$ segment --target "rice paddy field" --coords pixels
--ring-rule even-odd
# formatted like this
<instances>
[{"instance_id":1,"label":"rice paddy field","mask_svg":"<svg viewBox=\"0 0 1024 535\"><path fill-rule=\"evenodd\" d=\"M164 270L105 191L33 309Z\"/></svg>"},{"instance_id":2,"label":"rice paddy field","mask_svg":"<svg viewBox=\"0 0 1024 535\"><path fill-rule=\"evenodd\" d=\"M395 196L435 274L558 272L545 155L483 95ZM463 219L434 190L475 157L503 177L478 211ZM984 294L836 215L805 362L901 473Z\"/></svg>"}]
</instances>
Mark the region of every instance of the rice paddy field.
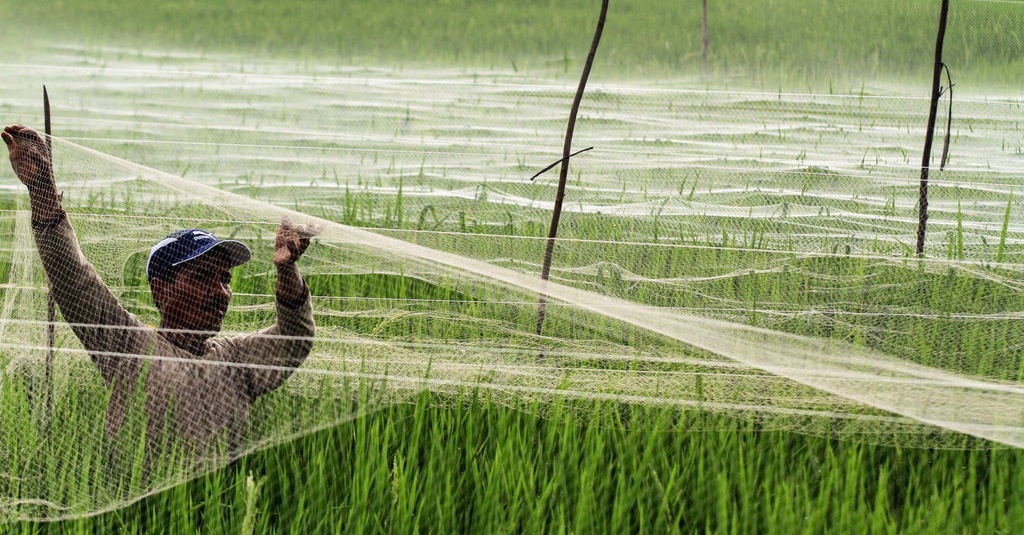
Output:
<instances>
[{"instance_id":1,"label":"rice paddy field","mask_svg":"<svg viewBox=\"0 0 1024 535\"><path fill-rule=\"evenodd\" d=\"M237 269L225 333L247 332L273 321L270 238L282 214L321 220L328 228L302 261L319 330L313 354L283 389L259 400L245 450L202 466L113 467L103 433L104 386L67 326L57 326L58 368L47 418L33 395L46 342L46 285L30 235L25 190L9 170L0 174L0 532L27 533L1018 533L1024 525L1024 180L1024 2L953 0L944 54L955 84L944 91L930 181L926 255L916 257L920 174L939 2L710 2L710 56L702 62L699 2L614 1L576 128L574 148L594 147L572 159L550 286L538 283L558 170L529 178L560 157L568 111L597 16L598 2L315 2L109 1L5 5L0 13L6 55L0 64L2 121L42 128L41 88L45 83L52 103L56 178L85 253L126 308L151 325L160 321L142 272L148 248L172 229L199 225L252 244L255 260ZM543 331L536 332L539 292L549 297ZM949 162L937 168L947 130Z\"/></svg>"}]
</instances>

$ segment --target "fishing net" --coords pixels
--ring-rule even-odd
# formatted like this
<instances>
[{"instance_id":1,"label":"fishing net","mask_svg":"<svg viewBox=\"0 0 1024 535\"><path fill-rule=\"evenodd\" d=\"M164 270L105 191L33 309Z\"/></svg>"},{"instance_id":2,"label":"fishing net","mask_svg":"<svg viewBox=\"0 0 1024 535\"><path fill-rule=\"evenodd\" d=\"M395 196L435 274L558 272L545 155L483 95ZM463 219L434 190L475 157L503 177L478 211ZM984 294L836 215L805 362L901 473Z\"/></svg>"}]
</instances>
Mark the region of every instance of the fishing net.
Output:
<instances>
[{"instance_id":1,"label":"fishing net","mask_svg":"<svg viewBox=\"0 0 1024 535\"><path fill-rule=\"evenodd\" d=\"M484 392L497 403L538 407L566 398L722 412L756 422L758 427L902 446L953 447L1024 447L1024 291L1024 237L1019 200L1022 103L1019 97L965 92L958 100L949 163L932 174L926 255L916 257L919 148L928 99L885 85L839 94L679 89L686 84L591 83L574 144L595 149L574 158L550 281L539 277L554 188L553 174L528 177L558 157L572 83L505 72L331 69L311 74L270 62L242 68L208 57L174 57L175 69L155 68L153 58L128 55L115 68L101 64L86 51L58 50L81 64L19 71L21 84L47 81L56 102L78 102L71 111L55 106L54 173L77 245L132 322L69 323L67 306L98 301L96 288L65 283L76 272L66 259L46 276L24 189L4 170L0 362L0 518L57 519L113 509L264 447L345 422L427 390L436 403L455 403L466 393ZM154 341L161 318L147 279L148 254L169 232L196 227L248 245L253 259L233 269L232 298L216 340L259 340L229 357L187 355ZM307 285L314 332L262 330L302 320L301 306L279 307L274 236L283 219L322 228L296 265ZM89 329L112 342L98 354L74 330ZM98 361L133 367L126 380L106 377ZM265 375L283 379L261 390L251 386ZM51 293L67 305L48 316ZM103 303L104 317L127 318ZM19 111L30 105L11 96Z\"/></svg>"}]
</instances>

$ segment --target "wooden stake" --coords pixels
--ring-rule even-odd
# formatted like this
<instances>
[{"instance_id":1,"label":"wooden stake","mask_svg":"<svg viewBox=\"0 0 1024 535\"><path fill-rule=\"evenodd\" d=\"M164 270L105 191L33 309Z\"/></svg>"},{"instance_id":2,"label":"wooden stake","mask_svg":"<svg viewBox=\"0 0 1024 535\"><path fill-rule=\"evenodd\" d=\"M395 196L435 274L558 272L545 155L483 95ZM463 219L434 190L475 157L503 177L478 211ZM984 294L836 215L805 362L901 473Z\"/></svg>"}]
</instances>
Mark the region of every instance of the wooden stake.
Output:
<instances>
[{"instance_id":1,"label":"wooden stake","mask_svg":"<svg viewBox=\"0 0 1024 535\"><path fill-rule=\"evenodd\" d=\"M707 0L702 0L702 72L706 77L708 73L708 58L709 44L708 21L708 15Z\"/></svg>"},{"instance_id":2,"label":"wooden stake","mask_svg":"<svg viewBox=\"0 0 1024 535\"><path fill-rule=\"evenodd\" d=\"M561 163L558 187L545 250L541 276L543 280L548 280L553 256L553 249L557 233L564 198L572 140L577 114L601 37L606 18L609 1L603 0L594 35L572 105L566 132ZM542 294L539 304L536 333L541 335L546 311L546 299Z\"/></svg>"},{"instance_id":3,"label":"wooden stake","mask_svg":"<svg viewBox=\"0 0 1024 535\"><path fill-rule=\"evenodd\" d=\"M940 83L943 66L942 57L942 52L948 12L949 0L943 0L941 10L935 53L931 101L921 166L919 193L919 222L917 233L916 253L919 257L923 256L928 215L928 189L929 171L938 104L940 96Z\"/></svg>"},{"instance_id":4,"label":"wooden stake","mask_svg":"<svg viewBox=\"0 0 1024 535\"><path fill-rule=\"evenodd\" d=\"M56 306L52 288L50 287L47 294L48 298L47 309L47 333L48 349L46 357L45 366L46 410L46 427L49 428L53 412L53 363L55 351L55 334ZM46 143L52 167L52 135L50 105L47 91L44 84L43 89L44 121L44 131L46 135Z\"/></svg>"}]
</instances>

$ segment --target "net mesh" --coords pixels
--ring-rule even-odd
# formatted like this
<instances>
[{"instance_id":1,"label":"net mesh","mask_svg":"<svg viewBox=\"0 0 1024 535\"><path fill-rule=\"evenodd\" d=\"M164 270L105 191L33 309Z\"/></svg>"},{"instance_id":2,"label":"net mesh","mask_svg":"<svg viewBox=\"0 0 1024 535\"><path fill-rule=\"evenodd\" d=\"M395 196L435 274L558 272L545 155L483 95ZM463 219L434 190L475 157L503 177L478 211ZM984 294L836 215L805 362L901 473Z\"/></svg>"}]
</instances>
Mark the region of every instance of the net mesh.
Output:
<instances>
[{"instance_id":1,"label":"net mesh","mask_svg":"<svg viewBox=\"0 0 1024 535\"><path fill-rule=\"evenodd\" d=\"M920 148L928 103L925 92L877 83L848 93L691 89L687 82L590 82L574 144L596 148L575 158L550 282L538 277L555 185L553 172L529 182L534 171L557 159L573 84L560 79L498 71L333 68L312 74L273 61L240 67L219 58L176 56L174 69L157 68L153 57L127 55L114 67L101 65L94 52L57 49L50 65L0 67L34 89L45 80L56 99L78 103L57 113L53 153L56 181L82 253L136 325L91 325L117 341L152 332L162 321L145 274L149 249L175 229L198 227L248 244L254 258L233 270L233 296L217 340L245 336L296 317L276 306L275 235L283 217L323 227L296 265L308 286L315 334L257 334L259 344L312 342L309 354L253 350L233 359L202 358L171 351L107 351L102 358L142 364L122 396L94 363L63 306L52 323L46 315L51 281L67 302L95 300L93 289L59 283L71 269L45 275L23 187L5 170L0 347L0 518L63 518L112 509L263 447L343 422L429 388L440 404L481 389L502 403L544 402L568 397L726 412L756 421L761 427L911 447L1024 447L1023 237L1019 196L1023 112L1021 98L958 85L949 164L932 172L926 257L915 258ZM289 375L269 392L233 399L238 376ZM547 299L544 329L536 331L539 296ZM200 441L188 435L194 422L210 423ZM220 425L210 414L237 407ZM111 432L111 406L124 420ZM35 106L12 95L16 110ZM166 380L179 371L194 378Z\"/></svg>"}]
</instances>

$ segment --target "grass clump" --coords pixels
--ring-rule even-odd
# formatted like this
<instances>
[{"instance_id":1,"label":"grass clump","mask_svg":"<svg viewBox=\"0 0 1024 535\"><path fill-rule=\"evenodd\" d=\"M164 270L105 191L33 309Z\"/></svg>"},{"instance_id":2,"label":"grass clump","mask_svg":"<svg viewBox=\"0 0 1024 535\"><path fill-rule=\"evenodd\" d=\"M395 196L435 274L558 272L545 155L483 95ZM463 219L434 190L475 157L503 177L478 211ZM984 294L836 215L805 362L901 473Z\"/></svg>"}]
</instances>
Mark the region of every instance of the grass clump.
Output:
<instances>
[{"instance_id":1,"label":"grass clump","mask_svg":"<svg viewBox=\"0 0 1024 535\"><path fill-rule=\"evenodd\" d=\"M538 407L497 405L482 394L469 391L457 399L441 399L425 393L411 402L392 405L354 421L248 457L227 468L120 510L93 518L52 525L19 524L8 527L10 533L150 532L155 518L166 533L234 533L244 523L260 533L400 533L423 532L476 533L615 532L619 533L766 532L1009 532L1024 513L1022 455L1019 450L955 450L905 449L759 429L755 423L716 414L601 403L562 401L542 411ZM259 480L259 494L252 493L253 480Z\"/></svg>"}]
</instances>

